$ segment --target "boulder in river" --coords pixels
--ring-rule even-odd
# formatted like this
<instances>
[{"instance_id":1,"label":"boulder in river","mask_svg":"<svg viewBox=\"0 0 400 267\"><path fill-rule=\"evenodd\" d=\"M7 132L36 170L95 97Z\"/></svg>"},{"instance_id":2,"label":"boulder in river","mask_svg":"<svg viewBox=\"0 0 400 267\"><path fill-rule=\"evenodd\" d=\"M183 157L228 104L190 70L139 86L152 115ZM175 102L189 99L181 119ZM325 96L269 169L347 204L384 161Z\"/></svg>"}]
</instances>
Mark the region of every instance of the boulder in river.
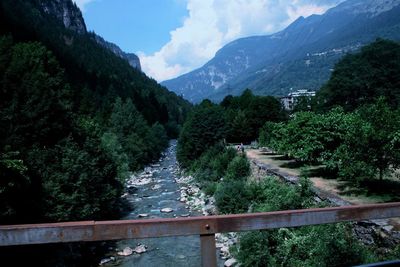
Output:
<instances>
[{"instance_id":1,"label":"boulder in river","mask_svg":"<svg viewBox=\"0 0 400 267\"><path fill-rule=\"evenodd\" d=\"M231 267L235 266L237 262L236 259L230 258L232 259L228 259L226 262L225 260L224 267Z\"/></svg>"},{"instance_id":2,"label":"boulder in river","mask_svg":"<svg viewBox=\"0 0 400 267\"><path fill-rule=\"evenodd\" d=\"M147 250L145 245L139 244L141 245L139 245L136 247L135 248L133 251L138 254L140 254L146 252Z\"/></svg>"},{"instance_id":3,"label":"boulder in river","mask_svg":"<svg viewBox=\"0 0 400 267\"><path fill-rule=\"evenodd\" d=\"M173 211L173 209L169 208L164 208L160 210L161 212L165 213L169 213Z\"/></svg>"},{"instance_id":4,"label":"boulder in river","mask_svg":"<svg viewBox=\"0 0 400 267\"><path fill-rule=\"evenodd\" d=\"M161 185L157 184L151 187L152 190L156 190L161 188Z\"/></svg>"},{"instance_id":5,"label":"boulder in river","mask_svg":"<svg viewBox=\"0 0 400 267\"><path fill-rule=\"evenodd\" d=\"M100 261L99 265L103 265L112 261L115 261L115 257L108 257L110 258L105 258Z\"/></svg>"},{"instance_id":6,"label":"boulder in river","mask_svg":"<svg viewBox=\"0 0 400 267\"><path fill-rule=\"evenodd\" d=\"M117 254L121 256L128 256L132 254L133 252L133 251L130 247L126 247L123 249L124 250L117 253Z\"/></svg>"}]
</instances>

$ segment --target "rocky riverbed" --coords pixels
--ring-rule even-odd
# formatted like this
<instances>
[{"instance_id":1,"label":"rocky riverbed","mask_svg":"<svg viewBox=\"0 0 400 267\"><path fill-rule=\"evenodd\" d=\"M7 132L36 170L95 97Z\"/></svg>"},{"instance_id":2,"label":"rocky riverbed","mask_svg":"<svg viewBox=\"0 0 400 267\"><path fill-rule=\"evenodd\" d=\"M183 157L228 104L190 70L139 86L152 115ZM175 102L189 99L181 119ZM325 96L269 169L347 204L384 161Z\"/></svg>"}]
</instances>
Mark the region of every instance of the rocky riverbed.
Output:
<instances>
[{"instance_id":1,"label":"rocky riverbed","mask_svg":"<svg viewBox=\"0 0 400 267\"><path fill-rule=\"evenodd\" d=\"M206 196L195 184L192 177L182 176L176 158L176 141L171 141L169 148L165 151L159 161L146 167L143 171L132 175L126 184L127 192L122 196L133 206L133 211L122 219L172 218L177 217L205 216L215 214L214 199ZM117 242L116 246L110 247L110 251L99 264L105 266L200 266L200 241L199 236L184 236L180 237L157 238L134 240L124 240ZM216 234L218 261L218 266L235 266L235 261L229 254L229 246L236 242L236 234Z\"/></svg>"}]
</instances>

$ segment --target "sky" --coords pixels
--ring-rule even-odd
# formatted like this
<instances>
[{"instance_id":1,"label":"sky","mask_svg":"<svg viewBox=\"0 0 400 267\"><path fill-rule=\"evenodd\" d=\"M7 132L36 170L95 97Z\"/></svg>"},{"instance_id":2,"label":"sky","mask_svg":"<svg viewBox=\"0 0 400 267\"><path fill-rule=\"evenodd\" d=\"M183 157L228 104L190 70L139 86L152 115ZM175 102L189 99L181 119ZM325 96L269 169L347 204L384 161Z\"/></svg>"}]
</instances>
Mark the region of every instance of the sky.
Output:
<instances>
[{"instance_id":1,"label":"sky","mask_svg":"<svg viewBox=\"0 0 400 267\"><path fill-rule=\"evenodd\" d=\"M139 56L143 71L149 76L160 82L169 79L174 78L202 66L213 57L218 50L228 43L236 39L249 36L271 34L283 29L300 16L306 17L313 14L321 14L344 0L74 0L82 11L88 29L97 33L105 39L118 45L126 52L132 52Z\"/></svg>"}]
</instances>

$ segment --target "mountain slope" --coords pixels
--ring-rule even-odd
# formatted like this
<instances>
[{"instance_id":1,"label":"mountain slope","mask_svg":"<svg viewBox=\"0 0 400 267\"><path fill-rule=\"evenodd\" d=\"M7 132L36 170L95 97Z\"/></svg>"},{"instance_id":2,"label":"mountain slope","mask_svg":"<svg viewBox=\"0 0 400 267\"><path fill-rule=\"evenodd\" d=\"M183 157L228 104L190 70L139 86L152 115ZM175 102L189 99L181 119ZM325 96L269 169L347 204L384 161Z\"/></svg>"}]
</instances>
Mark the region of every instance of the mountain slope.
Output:
<instances>
[{"instance_id":1,"label":"mountain slope","mask_svg":"<svg viewBox=\"0 0 400 267\"><path fill-rule=\"evenodd\" d=\"M210 98L214 100L220 100L228 94L238 94L246 88L250 88L258 94L267 95L284 95L292 88L296 90L305 88L316 90L329 78L331 70L336 62L345 54L357 50L363 45L369 43L379 37L400 40L400 0L349 0L329 10L324 15L315 15L305 18L301 17L282 31L268 36L257 36L239 39L230 43L218 51L213 59L200 68L182 76L162 83L171 90L191 101L197 102L204 98Z\"/></svg>"},{"instance_id":2,"label":"mountain slope","mask_svg":"<svg viewBox=\"0 0 400 267\"><path fill-rule=\"evenodd\" d=\"M52 16L63 23L66 28L83 35L83 34L87 34L87 28L81 12L73 1L57 0L48 1L46 0L41 0L36 3L38 3L38 8L40 9L50 16ZM121 50L116 44L106 41L102 37L95 34L94 38L99 44L113 52L116 55L128 61L131 66L140 70L141 70L140 60L139 60L138 56L132 53L126 53Z\"/></svg>"}]
</instances>

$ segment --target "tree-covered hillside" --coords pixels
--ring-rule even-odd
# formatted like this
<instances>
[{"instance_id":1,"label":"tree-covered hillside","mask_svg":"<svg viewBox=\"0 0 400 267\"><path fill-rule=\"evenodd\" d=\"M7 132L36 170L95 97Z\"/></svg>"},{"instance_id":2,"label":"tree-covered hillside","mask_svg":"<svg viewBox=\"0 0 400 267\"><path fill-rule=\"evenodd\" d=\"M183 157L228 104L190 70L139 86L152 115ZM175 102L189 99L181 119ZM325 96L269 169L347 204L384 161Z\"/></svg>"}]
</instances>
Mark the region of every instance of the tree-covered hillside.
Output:
<instances>
[{"instance_id":1,"label":"tree-covered hillside","mask_svg":"<svg viewBox=\"0 0 400 267\"><path fill-rule=\"evenodd\" d=\"M176 137L190 107L189 103L159 85L143 73L131 67L128 63L97 43L94 34L67 29L57 17L43 11L52 1L36 0L20 1L3 0L0 4L0 125L0 159L1 191L0 223L22 223L50 221L111 218L118 215L118 203L128 171L138 169L144 164L157 158L166 146L168 137ZM64 0L75 13L80 12L71 0Z\"/></svg>"},{"instance_id":2,"label":"tree-covered hillside","mask_svg":"<svg viewBox=\"0 0 400 267\"><path fill-rule=\"evenodd\" d=\"M370 45L362 48L360 53L347 55L336 66L329 81L322 88L318 93L321 106L327 109L338 105L349 111L353 110L363 105L371 102L380 97L384 97L392 107L399 107L400 103L400 44L389 40L378 39Z\"/></svg>"}]
</instances>

